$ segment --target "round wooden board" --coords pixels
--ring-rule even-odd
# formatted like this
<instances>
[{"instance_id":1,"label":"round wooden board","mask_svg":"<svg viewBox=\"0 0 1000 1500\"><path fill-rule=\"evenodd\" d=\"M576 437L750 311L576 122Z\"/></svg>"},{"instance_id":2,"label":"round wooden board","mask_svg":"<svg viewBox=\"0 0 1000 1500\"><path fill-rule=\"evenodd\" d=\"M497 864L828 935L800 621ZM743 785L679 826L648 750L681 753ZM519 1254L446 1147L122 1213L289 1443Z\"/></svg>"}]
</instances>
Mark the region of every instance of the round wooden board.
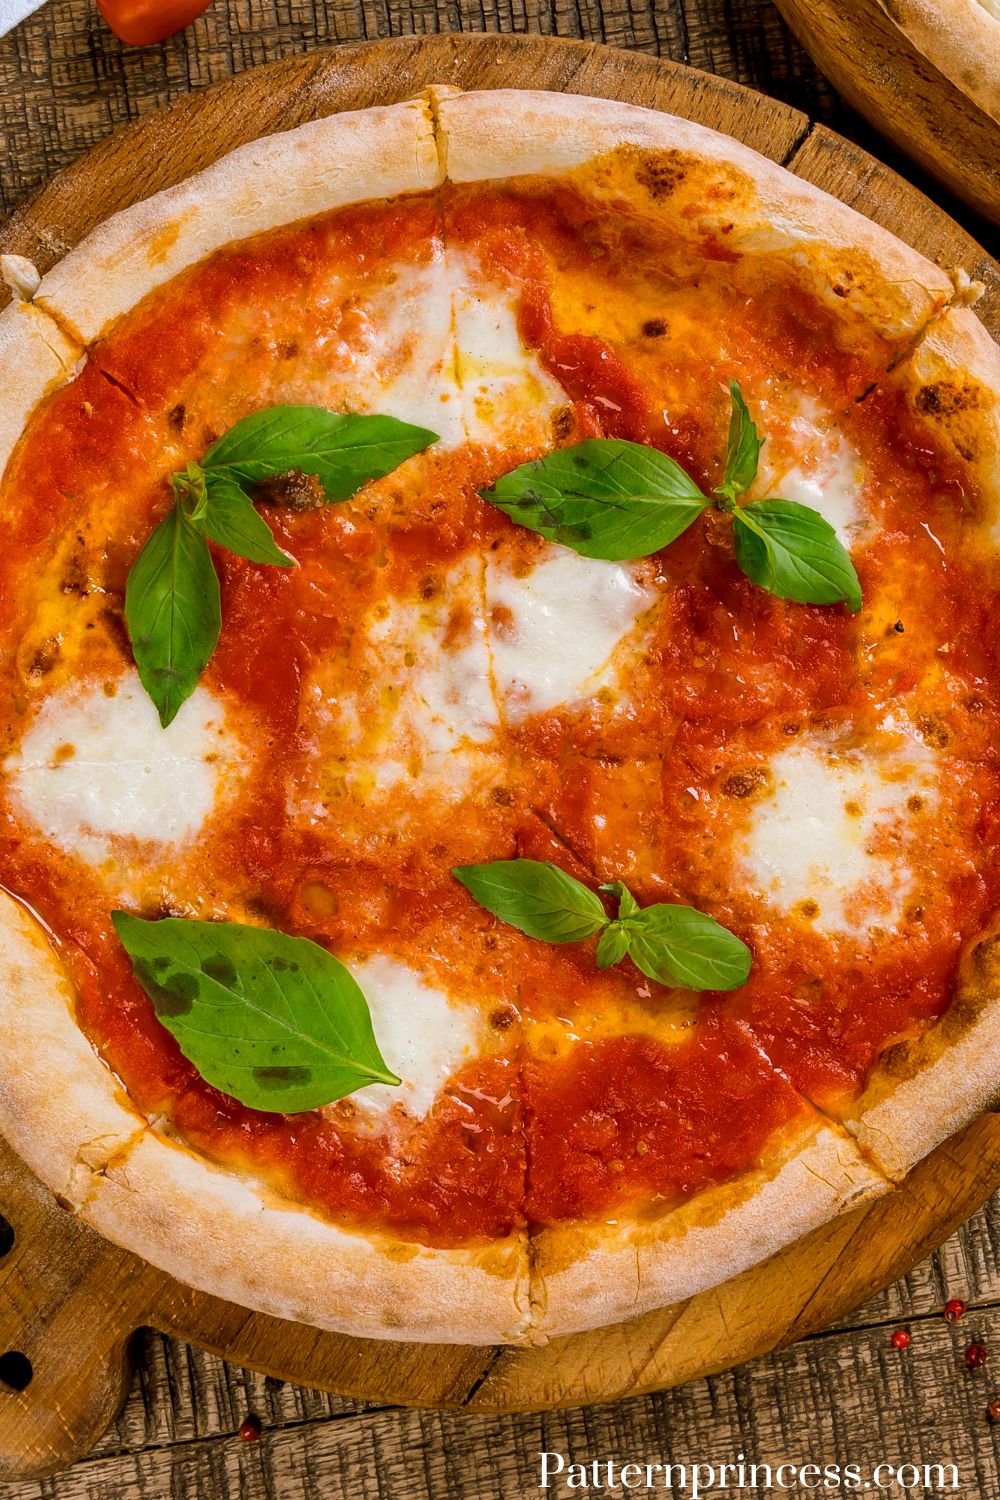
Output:
<instances>
[{"instance_id":1,"label":"round wooden board","mask_svg":"<svg viewBox=\"0 0 1000 1500\"><path fill-rule=\"evenodd\" d=\"M844 96L879 132L962 199L994 223L1000 224L1000 122L980 108L925 55L897 26L880 0L776 0L779 10L821 70ZM1000 69L1000 54L994 64Z\"/></svg>"},{"instance_id":2,"label":"round wooden board","mask_svg":"<svg viewBox=\"0 0 1000 1500\"><path fill-rule=\"evenodd\" d=\"M110 1421L127 1390L128 1345L135 1329L149 1325L281 1378L376 1402L459 1407L482 1413L579 1404L649 1392L729 1367L827 1325L910 1268L978 1208L1000 1181L1000 1119L988 1114L920 1164L897 1193L825 1227L745 1275L689 1301L620 1325L529 1349L394 1344L335 1336L255 1314L192 1291L100 1238L55 1203L0 1141L0 1209L15 1229L14 1247L0 1262L0 1354L15 1349L31 1359L34 1374L23 1391L0 1394L0 1476L44 1475L84 1454ZM466 87L534 87L611 97L679 113L737 137L858 208L943 265L962 267L988 287L979 309L995 335L1000 336L1000 269L964 231L919 193L869 156L792 109L715 77L639 54L552 39L437 36L338 48L253 70L159 112L109 139L55 179L0 230L0 250L26 254L46 269L109 213L189 175L242 142L334 111L403 99L433 80Z\"/></svg>"}]
</instances>

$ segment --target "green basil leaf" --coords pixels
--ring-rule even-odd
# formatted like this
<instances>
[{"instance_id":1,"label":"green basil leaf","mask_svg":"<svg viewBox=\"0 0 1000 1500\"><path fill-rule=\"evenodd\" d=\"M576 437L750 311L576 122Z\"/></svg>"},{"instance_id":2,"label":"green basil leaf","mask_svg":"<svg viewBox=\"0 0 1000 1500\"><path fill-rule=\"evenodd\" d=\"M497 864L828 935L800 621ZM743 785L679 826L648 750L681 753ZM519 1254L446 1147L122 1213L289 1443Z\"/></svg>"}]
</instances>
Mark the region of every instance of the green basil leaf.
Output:
<instances>
[{"instance_id":1,"label":"green basil leaf","mask_svg":"<svg viewBox=\"0 0 1000 1500\"><path fill-rule=\"evenodd\" d=\"M631 958L643 973L661 984L695 990L731 990L743 984L749 975L752 958L749 948L737 937L708 915L686 906L661 903L644 908L626 923Z\"/></svg>"},{"instance_id":2,"label":"green basil leaf","mask_svg":"<svg viewBox=\"0 0 1000 1500\"><path fill-rule=\"evenodd\" d=\"M715 491L734 500L750 487L756 477L760 452L763 442L752 419L737 382L731 379L729 386L732 405L728 435L726 460L723 481Z\"/></svg>"},{"instance_id":3,"label":"green basil leaf","mask_svg":"<svg viewBox=\"0 0 1000 1500\"><path fill-rule=\"evenodd\" d=\"M206 453L202 465L208 473L225 469L233 479L252 484L294 470L319 477L330 502L352 497L364 483L391 473L405 460L437 441L437 434L388 416L336 414L320 407L283 405L264 409L236 423Z\"/></svg>"},{"instance_id":4,"label":"green basil leaf","mask_svg":"<svg viewBox=\"0 0 1000 1500\"><path fill-rule=\"evenodd\" d=\"M371 1083L399 1084L400 1080L387 1068L374 1038L368 1006L360 988L344 965L316 943L267 928L172 918L149 922L118 910L111 915L115 929L132 962L135 977L151 999L157 1018L175 1037L183 1053L208 1083L253 1109L287 1114L315 1109Z\"/></svg>"},{"instance_id":5,"label":"green basil leaf","mask_svg":"<svg viewBox=\"0 0 1000 1500\"><path fill-rule=\"evenodd\" d=\"M844 601L855 614L862 608L861 587L851 559L830 524L817 511L796 502L767 498L734 511L736 561L747 577L776 596L796 602L826 605Z\"/></svg>"},{"instance_id":6,"label":"green basil leaf","mask_svg":"<svg viewBox=\"0 0 1000 1500\"><path fill-rule=\"evenodd\" d=\"M617 898L619 903L618 915L620 919L628 918L638 913L640 909L633 895L622 881L615 881L601 886L600 890L608 893Z\"/></svg>"},{"instance_id":7,"label":"green basil leaf","mask_svg":"<svg viewBox=\"0 0 1000 1500\"><path fill-rule=\"evenodd\" d=\"M612 923L601 933L596 950L596 961L599 969L605 969L619 962L629 950L630 936L621 921Z\"/></svg>"},{"instance_id":8,"label":"green basil leaf","mask_svg":"<svg viewBox=\"0 0 1000 1500\"><path fill-rule=\"evenodd\" d=\"M186 519L177 503L150 536L128 574L125 598L125 617L141 682L156 706L163 727L168 726L192 691L214 650L222 624L219 585L206 540Z\"/></svg>"},{"instance_id":9,"label":"green basil leaf","mask_svg":"<svg viewBox=\"0 0 1000 1500\"><path fill-rule=\"evenodd\" d=\"M590 439L515 468L481 496L518 523L585 556L615 562L647 556L670 544L683 533L710 502L676 462L655 448L623 440Z\"/></svg>"},{"instance_id":10,"label":"green basil leaf","mask_svg":"<svg viewBox=\"0 0 1000 1500\"><path fill-rule=\"evenodd\" d=\"M255 563L286 567L295 566L295 560L279 548L267 523L254 507L250 498L235 480L226 473L209 471L207 477L206 498L200 520L192 515L192 523L207 536L230 551Z\"/></svg>"},{"instance_id":11,"label":"green basil leaf","mask_svg":"<svg viewBox=\"0 0 1000 1500\"><path fill-rule=\"evenodd\" d=\"M528 859L514 859L454 868L452 873L470 892L477 902L502 920L530 936L558 944L582 940L608 924L608 918L600 898L588 888L554 864Z\"/></svg>"}]
</instances>

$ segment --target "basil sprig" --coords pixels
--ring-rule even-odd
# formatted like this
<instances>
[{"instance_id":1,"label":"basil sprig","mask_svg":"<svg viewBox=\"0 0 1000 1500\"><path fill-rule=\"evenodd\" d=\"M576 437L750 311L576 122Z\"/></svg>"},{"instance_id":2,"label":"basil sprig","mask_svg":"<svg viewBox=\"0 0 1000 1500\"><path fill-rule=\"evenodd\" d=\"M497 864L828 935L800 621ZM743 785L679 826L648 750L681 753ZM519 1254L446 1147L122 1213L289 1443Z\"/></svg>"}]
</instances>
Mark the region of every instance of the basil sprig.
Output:
<instances>
[{"instance_id":1,"label":"basil sprig","mask_svg":"<svg viewBox=\"0 0 1000 1500\"><path fill-rule=\"evenodd\" d=\"M756 477L762 441L736 381L730 381L731 412L723 479L710 496L705 494L676 462L653 447L617 439L590 439L521 465L500 478L482 497L520 524L587 557L617 562L647 556L674 542L709 505L733 516L736 563L749 579L777 597L799 602L825 605L843 601L856 613L862 606L860 585L851 559L832 526L816 510L793 501L772 499L737 504Z\"/></svg>"},{"instance_id":2,"label":"basil sprig","mask_svg":"<svg viewBox=\"0 0 1000 1500\"><path fill-rule=\"evenodd\" d=\"M152 1002L156 1016L178 1041L181 1051L207 1082L250 1108L277 1114L314 1110L371 1083L398 1084L401 1080L387 1068L376 1043L366 998L346 967L317 943L267 928L174 918L147 921L118 910L111 915L117 933L130 958L136 978Z\"/></svg>"},{"instance_id":3,"label":"basil sprig","mask_svg":"<svg viewBox=\"0 0 1000 1500\"><path fill-rule=\"evenodd\" d=\"M611 920L597 894L552 863L521 858L453 868L452 873L481 906L527 935L554 944L576 942L601 932L595 957L599 968L607 968L628 955L642 972L662 985L695 990L731 990L743 984L749 975L752 959L748 946L708 915L681 904L661 903L641 908L623 882L617 881L600 888L618 899L618 917Z\"/></svg>"},{"instance_id":4,"label":"basil sprig","mask_svg":"<svg viewBox=\"0 0 1000 1500\"><path fill-rule=\"evenodd\" d=\"M194 689L217 644L221 626L219 586L207 539L254 563L294 567L294 559L279 549L267 524L255 508L247 487L293 472L317 478L327 503L351 498L363 484L392 472L405 460L437 440L434 433L387 416L342 415L317 407L284 405L265 409L238 422L209 448L201 461L171 475L174 505L143 546L127 577L124 612L139 676L165 728Z\"/></svg>"}]
</instances>

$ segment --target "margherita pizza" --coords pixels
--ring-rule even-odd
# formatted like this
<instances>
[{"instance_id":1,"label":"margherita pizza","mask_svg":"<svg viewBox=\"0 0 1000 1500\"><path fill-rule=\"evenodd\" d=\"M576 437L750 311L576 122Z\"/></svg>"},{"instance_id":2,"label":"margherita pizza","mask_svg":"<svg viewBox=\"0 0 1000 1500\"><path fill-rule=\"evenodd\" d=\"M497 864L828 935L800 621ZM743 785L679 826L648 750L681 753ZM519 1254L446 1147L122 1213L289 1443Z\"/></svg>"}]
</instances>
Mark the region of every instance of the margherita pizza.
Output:
<instances>
[{"instance_id":1,"label":"margherita pizza","mask_svg":"<svg viewBox=\"0 0 1000 1500\"><path fill-rule=\"evenodd\" d=\"M1000 466L1000 355L946 274L866 220L726 137L656 112L558 94L433 92L411 103L325 119L241 149L191 180L110 220L41 279L8 261L20 298L0 319L1 906L0 911L0 1128L63 1203L100 1231L194 1286L277 1316L371 1337L479 1342L537 1340L633 1315L719 1282L892 1183L993 1097L1000 1070Z\"/></svg>"}]
</instances>

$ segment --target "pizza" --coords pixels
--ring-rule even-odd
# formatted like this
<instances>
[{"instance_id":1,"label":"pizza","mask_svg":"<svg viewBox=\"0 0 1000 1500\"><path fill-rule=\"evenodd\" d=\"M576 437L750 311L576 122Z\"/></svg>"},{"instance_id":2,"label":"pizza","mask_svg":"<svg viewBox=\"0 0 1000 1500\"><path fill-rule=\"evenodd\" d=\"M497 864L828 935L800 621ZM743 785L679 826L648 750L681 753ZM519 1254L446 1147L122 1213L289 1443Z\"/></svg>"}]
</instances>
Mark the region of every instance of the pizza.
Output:
<instances>
[{"instance_id":1,"label":"pizza","mask_svg":"<svg viewBox=\"0 0 1000 1500\"><path fill-rule=\"evenodd\" d=\"M878 0L881 6L891 20L930 63L987 115L1000 123L1000 0Z\"/></svg>"},{"instance_id":2,"label":"pizza","mask_svg":"<svg viewBox=\"0 0 1000 1500\"><path fill-rule=\"evenodd\" d=\"M13 257L4 266L16 296L0 320L0 553L1 1129L67 1210L189 1285L285 1319L368 1337L477 1343L542 1341L691 1297L883 1191L995 1097L1000 1067L1000 467L1000 357L961 283L862 217L729 138L655 111L557 94L436 89L411 102L326 118L242 148L201 174L110 219L43 276Z\"/></svg>"}]
</instances>

